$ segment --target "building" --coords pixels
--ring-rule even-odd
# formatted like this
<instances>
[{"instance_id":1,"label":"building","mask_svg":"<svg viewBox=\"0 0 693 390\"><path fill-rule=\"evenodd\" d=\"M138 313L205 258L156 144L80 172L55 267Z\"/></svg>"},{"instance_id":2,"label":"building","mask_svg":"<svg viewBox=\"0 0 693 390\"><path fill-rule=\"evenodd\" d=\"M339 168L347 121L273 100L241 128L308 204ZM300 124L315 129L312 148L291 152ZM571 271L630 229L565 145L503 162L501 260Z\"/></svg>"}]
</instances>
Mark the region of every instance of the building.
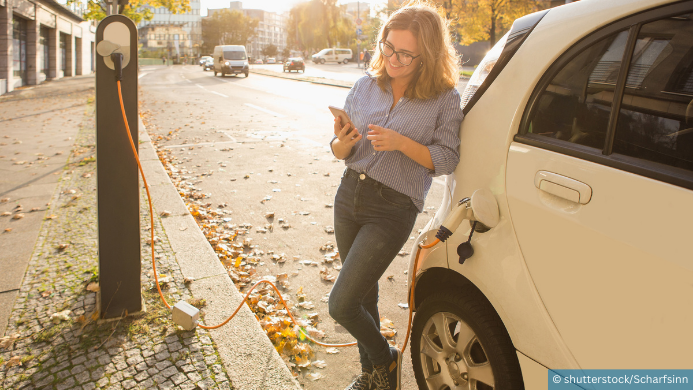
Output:
<instances>
[{"instance_id":1,"label":"building","mask_svg":"<svg viewBox=\"0 0 693 390\"><path fill-rule=\"evenodd\" d=\"M370 17L370 4L363 2L350 2L346 4L346 14L351 16L355 20L359 17L363 22Z\"/></svg>"},{"instance_id":2,"label":"building","mask_svg":"<svg viewBox=\"0 0 693 390\"><path fill-rule=\"evenodd\" d=\"M201 45L202 41L201 28L200 0L190 0L190 12L175 14L163 7L156 8L149 6L145 6L151 9L154 15L153 19L149 21L142 20L138 26L140 50L140 57L158 58L164 56L171 59L175 62L181 62L185 58L191 60L200 56Z\"/></svg>"},{"instance_id":3,"label":"building","mask_svg":"<svg viewBox=\"0 0 693 390\"><path fill-rule=\"evenodd\" d=\"M258 9L243 9L241 1L232 1L228 10L236 10L242 12L245 16L256 19L259 21L254 37L245 45L249 57L254 58L263 58L262 52L263 48L272 44L277 47L278 53L281 53L286 47L286 22L284 14L279 14ZM207 9L207 16L210 17L221 9Z\"/></svg>"},{"instance_id":4,"label":"building","mask_svg":"<svg viewBox=\"0 0 693 390\"><path fill-rule=\"evenodd\" d=\"M95 53L95 24L84 20L81 16L81 9L74 8L70 10L53 0L0 0L0 95L22 86L39 84L44 81L92 73L95 69L94 57Z\"/></svg>"}]
</instances>

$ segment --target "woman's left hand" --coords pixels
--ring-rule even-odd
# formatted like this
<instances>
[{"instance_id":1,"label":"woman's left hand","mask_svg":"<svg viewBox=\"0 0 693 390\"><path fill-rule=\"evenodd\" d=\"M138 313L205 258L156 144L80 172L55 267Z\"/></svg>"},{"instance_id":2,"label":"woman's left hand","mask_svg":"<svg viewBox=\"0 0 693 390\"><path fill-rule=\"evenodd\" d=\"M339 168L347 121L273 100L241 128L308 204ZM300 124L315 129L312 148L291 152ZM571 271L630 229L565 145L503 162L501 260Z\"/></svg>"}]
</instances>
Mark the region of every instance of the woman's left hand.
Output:
<instances>
[{"instance_id":1,"label":"woman's left hand","mask_svg":"<svg viewBox=\"0 0 693 390\"><path fill-rule=\"evenodd\" d=\"M369 124L368 126L369 130L366 139L370 140L375 151L393 151L401 149L405 137L395 131L377 125Z\"/></svg>"}]
</instances>

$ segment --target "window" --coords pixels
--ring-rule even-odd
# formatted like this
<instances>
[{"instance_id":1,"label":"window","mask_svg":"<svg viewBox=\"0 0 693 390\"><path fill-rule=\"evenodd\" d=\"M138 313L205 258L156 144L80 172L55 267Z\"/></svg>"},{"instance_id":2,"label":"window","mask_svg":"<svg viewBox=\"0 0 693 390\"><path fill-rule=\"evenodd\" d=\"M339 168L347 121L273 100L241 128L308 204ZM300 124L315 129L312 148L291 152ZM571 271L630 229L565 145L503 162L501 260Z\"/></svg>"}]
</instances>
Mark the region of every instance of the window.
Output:
<instances>
[{"instance_id":1,"label":"window","mask_svg":"<svg viewBox=\"0 0 693 390\"><path fill-rule=\"evenodd\" d=\"M20 18L14 17L12 21L13 23L13 39L12 43L13 47L13 76L16 78L22 79L24 85L26 84L27 70L27 24L26 20Z\"/></svg>"},{"instance_id":2,"label":"window","mask_svg":"<svg viewBox=\"0 0 693 390\"><path fill-rule=\"evenodd\" d=\"M662 19L644 25L640 28L631 61L615 134L613 152L625 155L693 171L693 38L693 19L691 14Z\"/></svg>"},{"instance_id":3,"label":"window","mask_svg":"<svg viewBox=\"0 0 693 390\"><path fill-rule=\"evenodd\" d=\"M693 190L693 38L693 1L686 1L655 8L615 22L588 36L562 55L548 70L533 93L522 121L521 130L515 140Z\"/></svg>"},{"instance_id":4,"label":"window","mask_svg":"<svg viewBox=\"0 0 693 390\"><path fill-rule=\"evenodd\" d=\"M566 64L551 80L536 100L536 108L530 119L528 132L539 135L599 149L603 148L606 135L617 78L628 37L628 31L621 31L598 41L585 49Z\"/></svg>"}]
</instances>

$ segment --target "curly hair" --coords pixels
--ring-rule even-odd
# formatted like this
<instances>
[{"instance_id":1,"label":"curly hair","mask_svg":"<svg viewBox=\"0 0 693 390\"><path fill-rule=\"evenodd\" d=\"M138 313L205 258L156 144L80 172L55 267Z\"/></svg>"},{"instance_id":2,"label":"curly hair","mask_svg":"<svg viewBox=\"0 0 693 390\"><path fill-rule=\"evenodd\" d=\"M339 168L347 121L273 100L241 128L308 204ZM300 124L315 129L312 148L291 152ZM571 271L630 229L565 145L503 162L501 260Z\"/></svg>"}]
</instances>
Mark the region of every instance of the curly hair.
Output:
<instances>
[{"instance_id":1,"label":"curly hair","mask_svg":"<svg viewBox=\"0 0 693 390\"><path fill-rule=\"evenodd\" d=\"M386 41L390 30L409 30L417 40L422 57L422 63L404 95L411 99L427 99L435 97L442 92L455 87L459 79L458 56L451 42L447 20L439 14L433 6L421 0L415 0L407 3L401 8L392 14L382 26L378 36L378 42ZM376 78L379 85L384 91L390 80L385 67L386 57L380 52L379 45L370 63L372 76Z\"/></svg>"}]
</instances>

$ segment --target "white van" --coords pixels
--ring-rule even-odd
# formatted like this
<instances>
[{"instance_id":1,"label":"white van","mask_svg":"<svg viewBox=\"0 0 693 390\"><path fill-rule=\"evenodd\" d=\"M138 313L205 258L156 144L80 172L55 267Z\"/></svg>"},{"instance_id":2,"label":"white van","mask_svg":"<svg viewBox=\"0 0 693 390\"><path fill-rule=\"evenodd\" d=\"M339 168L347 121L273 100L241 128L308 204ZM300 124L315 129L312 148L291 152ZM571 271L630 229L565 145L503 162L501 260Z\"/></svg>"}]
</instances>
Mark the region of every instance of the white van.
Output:
<instances>
[{"instance_id":1,"label":"white van","mask_svg":"<svg viewBox=\"0 0 693 390\"><path fill-rule=\"evenodd\" d=\"M325 64L325 62L331 61L346 64L350 61L353 55L351 49L329 48L321 50L319 53L312 55L312 61L315 63Z\"/></svg>"},{"instance_id":2,"label":"white van","mask_svg":"<svg viewBox=\"0 0 693 390\"><path fill-rule=\"evenodd\" d=\"M222 45L218 46L215 46L213 54L214 62L214 77L219 73L223 76L227 74L244 74L247 78L249 74L249 67L247 55L245 47L240 45Z\"/></svg>"}]
</instances>

